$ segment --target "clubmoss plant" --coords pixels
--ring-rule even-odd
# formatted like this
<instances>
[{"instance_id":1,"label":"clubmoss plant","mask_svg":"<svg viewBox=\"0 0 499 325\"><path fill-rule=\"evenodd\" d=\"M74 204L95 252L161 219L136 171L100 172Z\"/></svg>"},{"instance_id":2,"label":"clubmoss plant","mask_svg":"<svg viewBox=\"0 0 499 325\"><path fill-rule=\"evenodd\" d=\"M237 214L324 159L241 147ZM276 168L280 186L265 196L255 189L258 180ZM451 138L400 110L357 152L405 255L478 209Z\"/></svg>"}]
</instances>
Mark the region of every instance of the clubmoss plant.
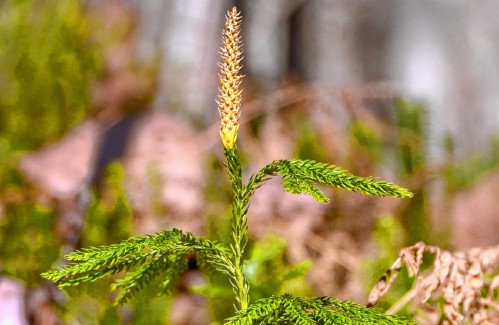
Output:
<instances>
[{"instance_id":1,"label":"clubmoss plant","mask_svg":"<svg viewBox=\"0 0 499 325\"><path fill-rule=\"evenodd\" d=\"M279 160L272 162L252 176L244 184L239 151L236 144L241 108L241 78L242 42L240 36L241 14L234 8L227 13L221 53L219 94L217 102L221 121L220 135L226 160L225 165L233 192L230 244L222 244L175 229L143 237L133 237L120 243L107 246L85 248L65 256L71 264L43 273L44 277L55 282L61 287L70 286L99 279L104 276L124 271L127 275L113 283L113 289L120 291L115 304L123 304L144 286L155 280L160 281L160 288L163 293L172 293L177 282L188 266L188 257L194 254L202 269L219 272L227 276L236 299L235 314L225 324L411 324L412 322L349 302L343 302L331 297L300 298L289 295L267 297L251 303L249 297L249 283L243 270L245 249L248 239L248 217L249 201L254 192L270 178L282 174L282 185L286 191L296 194L308 194L323 204L329 200L316 184L323 184L371 195L407 198L413 196L408 190L371 177L365 178L355 176L337 167L311 160Z\"/></svg>"}]
</instances>

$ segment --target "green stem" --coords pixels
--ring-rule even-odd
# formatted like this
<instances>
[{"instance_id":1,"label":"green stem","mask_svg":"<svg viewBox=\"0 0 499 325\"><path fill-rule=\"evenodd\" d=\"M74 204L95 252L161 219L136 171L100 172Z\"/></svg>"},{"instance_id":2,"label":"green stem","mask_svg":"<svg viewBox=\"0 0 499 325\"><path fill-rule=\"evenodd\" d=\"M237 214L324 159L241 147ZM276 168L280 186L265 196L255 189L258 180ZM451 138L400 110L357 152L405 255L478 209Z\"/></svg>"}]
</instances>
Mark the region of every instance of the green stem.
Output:
<instances>
[{"instance_id":1,"label":"green stem","mask_svg":"<svg viewBox=\"0 0 499 325\"><path fill-rule=\"evenodd\" d=\"M247 241L247 216L249 196L242 184L242 169L239 154L237 147L230 149L225 149L224 153L227 160L227 168L234 196L233 200L231 224L232 230L230 247L232 252L234 269L231 273L231 281L238 305L236 309L240 310L245 309L249 306L249 284L243 270L243 256Z\"/></svg>"}]
</instances>

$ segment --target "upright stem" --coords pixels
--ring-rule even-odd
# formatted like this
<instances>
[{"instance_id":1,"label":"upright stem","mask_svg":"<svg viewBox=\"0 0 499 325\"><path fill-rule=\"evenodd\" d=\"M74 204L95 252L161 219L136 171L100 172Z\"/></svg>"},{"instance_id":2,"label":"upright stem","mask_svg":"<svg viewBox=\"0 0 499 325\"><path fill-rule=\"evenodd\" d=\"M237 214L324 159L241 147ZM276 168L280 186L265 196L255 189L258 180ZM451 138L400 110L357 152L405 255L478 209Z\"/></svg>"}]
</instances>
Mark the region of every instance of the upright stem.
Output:
<instances>
[{"instance_id":1,"label":"upright stem","mask_svg":"<svg viewBox=\"0 0 499 325\"><path fill-rule=\"evenodd\" d=\"M222 45L220 54L222 61L219 65L220 70L219 74L220 84L217 103L221 122L220 134L227 163L227 167L234 195L233 201L231 225L232 229L230 248L232 252L232 265L227 265L228 271L238 305L236 309L246 309L249 304L249 284L243 272L243 255L247 240L247 211L249 196L242 184L242 170L238 150L236 146L237 132L238 134L242 91L240 87L242 79L241 71L242 49L242 41L240 37L240 25L242 17L234 6L231 11L227 11L225 28L222 32Z\"/></svg>"},{"instance_id":2,"label":"upright stem","mask_svg":"<svg viewBox=\"0 0 499 325\"><path fill-rule=\"evenodd\" d=\"M249 199L244 190L242 182L242 171L238 149L234 146L233 148L223 150L227 161L227 165L229 177L231 181L232 189L234 194L232 210L231 225L232 230L231 235L231 241L230 245L233 256L234 269L231 275L231 281L238 305L237 310L246 309L249 305L249 285L246 277L243 272L243 256L247 241L247 217L248 203Z\"/></svg>"}]
</instances>

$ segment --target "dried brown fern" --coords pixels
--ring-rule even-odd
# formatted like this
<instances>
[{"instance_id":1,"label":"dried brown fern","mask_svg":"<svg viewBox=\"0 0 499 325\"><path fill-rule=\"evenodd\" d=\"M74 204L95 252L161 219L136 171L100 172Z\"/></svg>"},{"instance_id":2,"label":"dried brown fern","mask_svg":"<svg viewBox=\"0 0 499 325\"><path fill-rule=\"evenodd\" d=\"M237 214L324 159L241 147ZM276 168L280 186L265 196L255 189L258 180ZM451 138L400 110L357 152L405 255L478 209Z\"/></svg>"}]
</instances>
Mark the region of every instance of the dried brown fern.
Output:
<instances>
[{"instance_id":1,"label":"dried brown fern","mask_svg":"<svg viewBox=\"0 0 499 325\"><path fill-rule=\"evenodd\" d=\"M463 324L467 323L480 324L499 324L499 302L497 298L497 290L499 286L499 245L485 248L474 248L466 251L450 252L434 246L428 246L421 242L412 246L402 249L398 258L377 283L371 292L367 304L373 306L381 297L387 293L405 263L409 276L417 278L413 287L402 299L391 308L389 312L395 312L411 300L426 312L438 317L441 324ZM430 269L422 271L424 253L434 254L434 262Z\"/></svg>"}]
</instances>

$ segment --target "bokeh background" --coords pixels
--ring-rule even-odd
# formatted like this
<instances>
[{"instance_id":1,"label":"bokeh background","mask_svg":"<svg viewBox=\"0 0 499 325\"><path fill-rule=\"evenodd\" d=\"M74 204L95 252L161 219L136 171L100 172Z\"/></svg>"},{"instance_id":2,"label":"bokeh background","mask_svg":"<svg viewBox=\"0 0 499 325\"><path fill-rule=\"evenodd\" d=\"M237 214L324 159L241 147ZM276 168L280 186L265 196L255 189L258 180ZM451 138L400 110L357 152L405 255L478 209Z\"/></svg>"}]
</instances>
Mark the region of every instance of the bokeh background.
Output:
<instances>
[{"instance_id":1,"label":"bokeh background","mask_svg":"<svg viewBox=\"0 0 499 325\"><path fill-rule=\"evenodd\" d=\"M498 244L499 222L499 26L497 1L427 0L400 1L394 0L238 0L110 0L106 1L0 0L0 324L204 324L220 322L233 311L225 281L201 274L195 267L184 278L175 297L158 297L149 287L133 302L120 308L111 307L110 279L61 292L38 274L62 262L61 255L82 247L109 244L133 236L175 227L222 241L227 238L227 220L231 195L221 162L223 156L218 135L218 114L216 106L218 53L225 12L236 4L243 14L244 70L242 125L238 139L248 176L274 159L291 158L315 159L337 165L361 176L379 176L411 189L416 194L410 201L367 197L338 190L327 190L333 202L324 206L309 198L284 193L277 178L260 189L251 202L249 225L251 234L249 272L255 298L286 292L308 295L327 295L364 303L371 287L395 259L400 248L420 241L454 250ZM407 276L379 307L388 307L412 286Z\"/></svg>"}]
</instances>

